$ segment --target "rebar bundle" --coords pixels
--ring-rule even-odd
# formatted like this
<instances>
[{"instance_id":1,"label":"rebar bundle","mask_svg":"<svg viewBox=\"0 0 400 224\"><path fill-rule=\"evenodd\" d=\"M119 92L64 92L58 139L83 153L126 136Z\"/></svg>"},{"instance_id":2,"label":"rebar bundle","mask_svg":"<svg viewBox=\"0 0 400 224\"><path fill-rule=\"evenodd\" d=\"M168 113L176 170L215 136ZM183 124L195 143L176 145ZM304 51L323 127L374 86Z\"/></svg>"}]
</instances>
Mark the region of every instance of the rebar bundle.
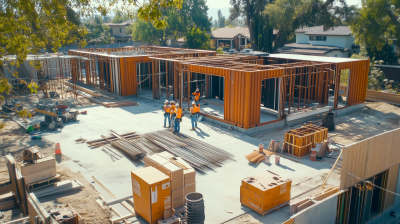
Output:
<instances>
[{"instance_id":1,"label":"rebar bundle","mask_svg":"<svg viewBox=\"0 0 400 224\"><path fill-rule=\"evenodd\" d=\"M166 130L144 134L142 137L174 155L180 157L192 165L196 169L202 172L206 172L208 170L212 170L217 167L221 167L224 163L232 159L233 161L234 155L223 150L188 136L183 134L174 134Z\"/></svg>"}]
</instances>

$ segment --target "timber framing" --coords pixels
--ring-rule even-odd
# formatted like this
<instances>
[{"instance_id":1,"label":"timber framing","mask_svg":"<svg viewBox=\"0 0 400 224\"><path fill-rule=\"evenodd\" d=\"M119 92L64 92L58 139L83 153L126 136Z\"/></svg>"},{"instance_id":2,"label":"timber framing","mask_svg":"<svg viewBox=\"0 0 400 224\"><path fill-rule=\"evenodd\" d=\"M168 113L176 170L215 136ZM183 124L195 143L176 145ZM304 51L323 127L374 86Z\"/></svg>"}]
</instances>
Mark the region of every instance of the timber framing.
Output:
<instances>
[{"instance_id":1,"label":"timber framing","mask_svg":"<svg viewBox=\"0 0 400 224\"><path fill-rule=\"evenodd\" d=\"M190 96L195 87L200 88L206 98L210 98L211 76L215 76L223 78L221 82L224 102L224 119L219 118L215 119L246 129L275 122L284 119L287 115L307 110L314 102L322 106L329 106L329 92L333 93L333 109L335 110L365 102L369 65L369 60L361 60L337 58L275 54L267 56L245 55L216 55L216 51L174 48L154 46L142 46L132 47L101 49L70 50L68 54L78 56L85 62L79 68L85 67L85 71L90 71L83 75L82 70L74 70L72 76L73 83L80 82L102 89L121 96L139 95L143 87L151 89L153 94L153 99L159 100L164 93L167 99L172 99L180 102L180 107L190 106ZM339 103L341 97L339 93L342 71L350 69L345 105ZM277 111L277 120L261 123L260 118L261 114L260 105ZM200 85L200 81L205 84Z\"/></svg>"}]
</instances>

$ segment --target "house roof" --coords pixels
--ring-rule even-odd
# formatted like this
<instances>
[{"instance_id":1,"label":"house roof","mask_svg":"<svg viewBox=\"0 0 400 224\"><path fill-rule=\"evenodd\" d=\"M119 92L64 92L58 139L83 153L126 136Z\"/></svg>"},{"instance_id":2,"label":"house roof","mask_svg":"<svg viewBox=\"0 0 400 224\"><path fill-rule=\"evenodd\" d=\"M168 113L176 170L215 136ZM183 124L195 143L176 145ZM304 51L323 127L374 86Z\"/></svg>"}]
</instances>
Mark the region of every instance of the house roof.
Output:
<instances>
[{"instance_id":1,"label":"house roof","mask_svg":"<svg viewBox=\"0 0 400 224\"><path fill-rule=\"evenodd\" d=\"M248 38L250 38L250 34L249 29L248 27L234 27L232 28L228 27L224 27L212 31L211 33L213 39L232 39L238 35L240 34ZM273 34L277 34L279 30L275 30L274 29Z\"/></svg>"},{"instance_id":2,"label":"house roof","mask_svg":"<svg viewBox=\"0 0 400 224\"><path fill-rule=\"evenodd\" d=\"M291 54L312 55L316 55L323 56L327 53L334 51L346 52L350 50L346 48L345 48L330 46L317 46L309 44L301 44L294 43L290 44L287 44L282 47L278 49L278 52L284 54Z\"/></svg>"},{"instance_id":3,"label":"house roof","mask_svg":"<svg viewBox=\"0 0 400 224\"><path fill-rule=\"evenodd\" d=\"M303 33L307 35L322 35L341 36L347 36L351 35L351 31L349 27L347 26L341 26L333 27L325 31L324 30L323 26L316 26L312 27L306 27L299 29L298 29L294 32L299 33Z\"/></svg>"},{"instance_id":4,"label":"house roof","mask_svg":"<svg viewBox=\"0 0 400 224\"><path fill-rule=\"evenodd\" d=\"M127 26L133 23L133 22L126 21L128 22L118 23L104 23L104 25L113 26Z\"/></svg>"}]
</instances>

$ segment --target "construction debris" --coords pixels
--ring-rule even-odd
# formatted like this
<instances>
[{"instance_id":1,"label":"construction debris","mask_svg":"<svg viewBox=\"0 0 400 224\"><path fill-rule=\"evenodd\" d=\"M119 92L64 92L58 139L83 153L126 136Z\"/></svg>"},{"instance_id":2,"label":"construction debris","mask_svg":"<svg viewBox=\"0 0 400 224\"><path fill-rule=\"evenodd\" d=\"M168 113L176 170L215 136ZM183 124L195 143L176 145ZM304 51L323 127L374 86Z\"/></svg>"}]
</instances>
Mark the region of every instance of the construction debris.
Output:
<instances>
[{"instance_id":1,"label":"construction debris","mask_svg":"<svg viewBox=\"0 0 400 224\"><path fill-rule=\"evenodd\" d=\"M36 160L43 158L43 155L41 154L36 146L25 149L24 148L22 155L23 153L23 161L28 163L32 163Z\"/></svg>"},{"instance_id":2,"label":"construction debris","mask_svg":"<svg viewBox=\"0 0 400 224\"><path fill-rule=\"evenodd\" d=\"M328 152L332 152L331 151L329 147L329 142L328 140L324 140L321 145L317 143L316 149L320 148L319 149L319 152L317 149L318 153L317 151L317 157L324 157Z\"/></svg>"},{"instance_id":3,"label":"construction debris","mask_svg":"<svg viewBox=\"0 0 400 224\"><path fill-rule=\"evenodd\" d=\"M260 150L253 150L255 151L245 156L245 158L249 160L249 162L250 162L258 164L263 161L265 160L266 156L270 156L276 153L263 149L262 150L258 149Z\"/></svg>"}]
</instances>

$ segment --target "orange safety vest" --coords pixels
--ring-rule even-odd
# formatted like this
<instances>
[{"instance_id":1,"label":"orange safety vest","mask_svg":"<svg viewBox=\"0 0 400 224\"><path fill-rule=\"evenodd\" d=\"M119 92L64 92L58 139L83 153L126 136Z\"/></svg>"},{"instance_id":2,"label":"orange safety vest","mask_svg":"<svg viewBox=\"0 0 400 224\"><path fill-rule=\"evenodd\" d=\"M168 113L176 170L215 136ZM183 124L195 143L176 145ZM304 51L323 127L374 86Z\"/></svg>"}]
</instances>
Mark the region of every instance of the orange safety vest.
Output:
<instances>
[{"instance_id":1,"label":"orange safety vest","mask_svg":"<svg viewBox=\"0 0 400 224\"><path fill-rule=\"evenodd\" d=\"M196 113L200 112L200 106L194 106L194 113Z\"/></svg>"},{"instance_id":2,"label":"orange safety vest","mask_svg":"<svg viewBox=\"0 0 400 224\"><path fill-rule=\"evenodd\" d=\"M176 115L176 118L181 118L182 114L182 109L181 108L177 108L175 111Z\"/></svg>"},{"instance_id":3,"label":"orange safety vest","mask_svg":"<svg viewBox=\"0 0 400 224\"><path fill-rule=\"evenodd\" d=\"M166 113L170 113L170 106L164 105L164 110Z\"/></svg>"},{"instance_id":4,"label":"orange safety vest","mask_svg":"<svg viewBox=\"0 0 400 224\"><path fill-rule=\"evenodd\" d=\"M173 114L175 110L175 105L171 105L170 108L170 114Z\"/></svg>"},{"instance_id":5,"label":"orange safety vest","mask_svg":"<svg viewBox=\"0 0 400 224\"><path fill-rule=\"evenodd\" d=\"M195 97L195 100L198 101L199 101L200 96L200 92L196 92L198 91L194 92L192 95L196 96Z\"/></svg>"}]
</instances>

